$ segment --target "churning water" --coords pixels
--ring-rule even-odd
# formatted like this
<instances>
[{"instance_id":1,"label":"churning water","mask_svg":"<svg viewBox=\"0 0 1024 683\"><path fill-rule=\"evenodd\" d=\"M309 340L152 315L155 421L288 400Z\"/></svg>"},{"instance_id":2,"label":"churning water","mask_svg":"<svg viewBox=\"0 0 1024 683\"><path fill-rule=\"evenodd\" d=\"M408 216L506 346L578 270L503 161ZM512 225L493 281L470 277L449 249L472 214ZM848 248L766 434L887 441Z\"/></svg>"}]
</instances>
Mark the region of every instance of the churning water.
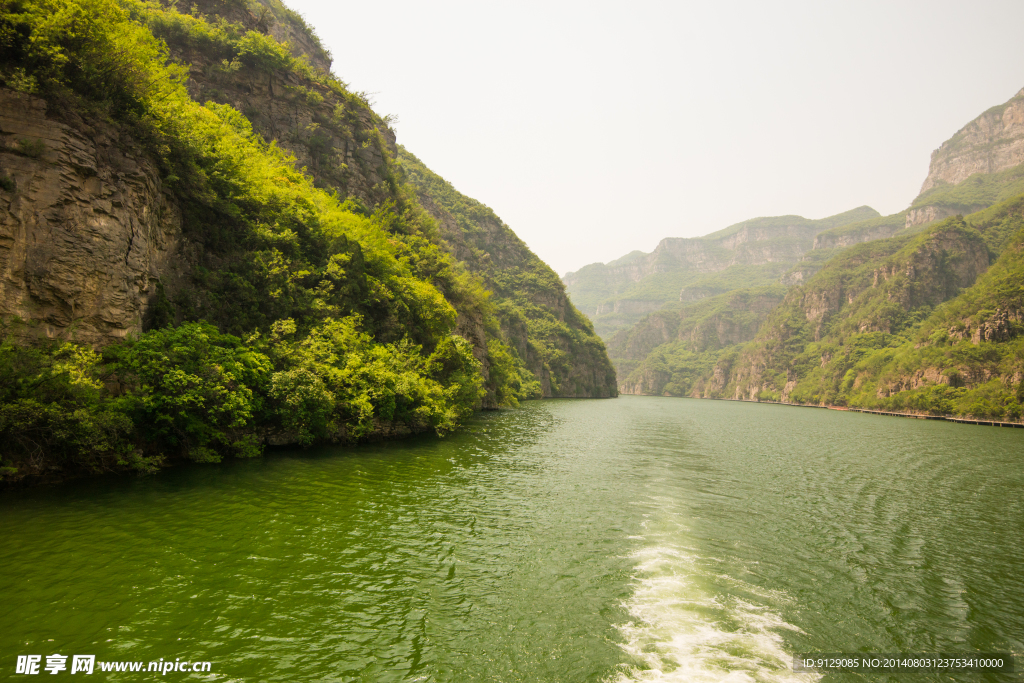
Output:
<instances>
[{"instance_id":1,"label":"churning water","mask_svg":"<svg viewBox=\"0 0 1024 683\"><path fill-rule=\"evenodd\" d=\"M791 671L794 652L998 651L1024 652L1024 431L752 404L625 396L608 401L546 401L479 417L462 434L350 449L276 453L255 461L180 468L147 478L100 478L5 495L0 501L0 678L13 675L18 654L95 654L98 660L145 661L180 658L213 662L209 674L170 673L161 678L228 681L811 681L821 677ZM139 680L156 674L96 673L105 680ZM824 680L897 680L829 673ZM948 674L913 674L913 681L956 680ZM1020 680L1009 673L962 680Z\"/></svg>"}]
</instances>

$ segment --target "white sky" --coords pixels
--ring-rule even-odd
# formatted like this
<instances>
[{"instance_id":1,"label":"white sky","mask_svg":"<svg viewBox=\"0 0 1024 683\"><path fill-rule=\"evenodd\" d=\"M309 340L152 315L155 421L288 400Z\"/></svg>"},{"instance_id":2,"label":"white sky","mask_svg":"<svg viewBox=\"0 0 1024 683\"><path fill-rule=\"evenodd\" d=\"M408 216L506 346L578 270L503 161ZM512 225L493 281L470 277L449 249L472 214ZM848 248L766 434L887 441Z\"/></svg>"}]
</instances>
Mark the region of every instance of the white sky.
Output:
<instances>
[{"instance_id":1,"label":"white sky","mask_svg":"<svg viewBox=\"0 0 1024 683\"><path fill-rule=\"evenodd\" d=\"M559 275L592 262L607 262L636 249L651 251L664 236L698 236L751 217L790 214L819 219L866 203L885 215L902 210L915 197L926 174L931 151L985 109L1006 101L1024 86L1024 0L906 0L703 2L409 1L335 3L315 0L284 0L308 19L334 56L334 72L355 90L371 93L377 113L397 115L397 140L463 193L490 206Z\"/></svg>"}]
</instances>

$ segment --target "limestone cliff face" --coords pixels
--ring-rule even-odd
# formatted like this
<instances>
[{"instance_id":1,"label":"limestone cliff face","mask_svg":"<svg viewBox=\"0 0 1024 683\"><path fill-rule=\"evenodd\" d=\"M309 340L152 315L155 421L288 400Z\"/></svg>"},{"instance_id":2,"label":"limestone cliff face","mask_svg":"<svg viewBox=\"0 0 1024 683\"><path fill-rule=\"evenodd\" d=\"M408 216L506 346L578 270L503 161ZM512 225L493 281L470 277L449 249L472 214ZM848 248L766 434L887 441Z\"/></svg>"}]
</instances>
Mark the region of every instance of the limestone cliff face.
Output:
<instances>
[{"instance_id":1,"label":"limestone cliff face","mask_svg":"<svg viewBox=\"0 0 1024 683\"><path fill-rule=\"evenodd\" d=\"M782 303L767 319L752 342L735 358L722 359L712 375L694 387L695 396L754 400L764 392L773 392L785 400L800 376L792 374L791 364L794 353L789 340L801 337L817 342L841 340L851 334L875 332L895 333L906 320L905 316L916 309L935 306L953 298L963 289L972 285L989 266L988 248L980 236L956 221L947 221L915 241L889 240L858 248L833 261L804 285L793 288ZM779 373L782 367L790 376L780 384ZM831 359L822 357L822 367Z\"/></svg>"},{"instance_id":2,"label":"limestone cliff face","mask_svg":"<svg viewBox=\"0 0 1024 683\"><path fill-rule=\"evenodd\" d=\"M281 43L287 43L293 56L306 58L312 66L325 72L330 70L332 57L322 46L318 38L301 16L282 3L269 0L255 0L251 2L238 2L234 0L190 0L186 3L180 3L175 0L160 0L164 7L177 7L178 11L187 13L193 11L209 17L219 17L242 26L246 29L270 35Z\"/></svg>"},{"instance_id":3,"label":"limestone cliff face","mask_svg":"<svg viewBox=\"0 0 1024 683\"><path fill-rule=\"evenodd\" d=\"M69 111L47 112L43 100L0 90L0 319L25 321L14 326L17 335L69 338L100 346L143 331L155 306L165 295L176 302L203 285L196 266L217 269L217 263L186 237L204 229L187 206L163 187L157 167L123 131ZM330 68L330 58L299 17L276 2L242 4L217 0L195 0L193 10L216 21L217 17L288 42L292 53L310 66L269 67L240 56L229 61L209 46L156 21L150 28L168 43L172 59L189 67L188 91L195 101L230 105L245 115L256 133L292 153L317 184L354 199L367 210L394 205L401 211L419 211L415 198L401 183L395 134L362 97L315 72ZM588 321L571 305L558 278L501 221L486 225L487 243L468 245L462 228L423 197L427 209L439 220L445 240L437 240L506 298L525 297L529 305L551 317L555 332L539 346L531 342L530 320L506 316L502 330L540 380L546 396L615 396L614 372ZM457 332L470 341L488 376L488 336L482 311L458 305ZM494 278L490 276L528 262L539 278Z\"/></svg>"},{"instance_id":4,"label":"limestone cliff face","mask_svg":"<svg viewBox=\"0 0 1024 683\"><path fill-rule=\"evenodd\" d=\"M823 251L843 249L856 244L892 237L904 231L906 227L906 211L894 215L876 218L825 231L815 236L813 246L813 251Z\"/></svg>"},{"instance_id":5,"label":"limestone cliff face","mask_svg":"<svg viewBox=\"0 0 1024 683\"><path fill-rule=\"evenodd\" d=\"M954 215L965 215L983 209L1018 193L1024 188L1024 106L1024 89L1004 104L991 108L969 123L932 153L929 171L918 197L907 212L905 226L909 228L941 220Z\"/></svg>"},{"instance_id":6,"label":"limestone cliff face","mask_svg":"<svg viewBox=\"0 0 1024 683\"><path fill-rule=\"evenodd\" d=\"M157 168L122 130L65 111L48 113L43 100L4 90L0 95L0 162L12 188L0 190L0 318L16 317L30 324L16 329L17 335L65 337L72 333L78 341L102 345L142 330L160 281L170 295L186 279L195 260L182 233L181 211L172 196L163 189ZM395 134L364 103L351 99L338 107L325 86L288 72L268 72L236 65L229 69L201 51L172 43L172 57L190 65L189 91L195 100L229 104L248 115L256 131L290 151L321 182L372 207L390 198L386 181L388 153L395 154ZM329 58L300 27L272 15L213 0L197 4L198 11L222 16L289 41L295 54L304 54L314 67L329 69Z\"/></svg>"},{"instance_id":7,"label":"limestone cliff face","mask_svg":"<svg viewBox=\"0 0 1024 683\"><path fill-rule=\"evenodd\" d=\"M585 270L600 270L602 277L610 281L636 283L655 274L682 270L698 273L715 273L736 265L756 265L779 262L795 263L812 247L815 235L823 229L820 225L797 216L772 219L772 224L763 224L757 219L704 237L694 238L664 238L651 253L625 264L594 264L580 271L566 274L563 279L571 293L583 287L586 276ZM629 299L602 302L592 309L595 315L629 309L644 313L652 309L629 303Z\"/></svg>"},{"instance_id":8,"label":"limestone cliff face","mask_svg":"<svg viewBox=\"0 0 1024 683\"><path fill-rule=\"evenodd\" d=\"M20 336L66 337L72 329L77 340L102 345L141 331L144 318L156 294L156 283L181 269L185 249L177 207L162 190L159 174L129 139L113 128L88 124L64 112L65 123L54 119L42 99L0 88L0 166L10 188L0 189L0 319L15 316L28 324L12 330Z\"/></svg>"},{"instance_id":9,"label":"limestone cliff face","mask_svg":"<svg viewBox=\"0 0 1024 683\"><path fill-rule=\"evenodd\" d=\"M667 364L661 361L659 350L669 354L680 351L698 354L708 351L715 351L753 340L767 316L783 301L784 290L781 286L762 290L738 290L685 306L677 310L663 310L646 317L633 327L616 334L609 343L609 352L616 366L621 394L661 395L672 380L673 374Z\"/></svg>"},{"instance_id":10,"label":"limestone cliff face","mask_svg":"<svg viewBox=\"0 0 1024 683\"><path fill-rule=\"evenodd\" d=\"M956 185L977 173L992 174L1024 163L1024 88L1005 104L990 109L969 123L932 153L929 171L921 189L922 194L942 183Z\"/></svg>"},{"instance_id":11,"label":"limestone cliff face","mask_svg":"<svg viewBox=\"0 0 1024 683\"><path fill-rule=\"evenodd\" d=\"M269 73L243 68L236 71L226 71L197 55L188 61L190 68L189 92L196 101L228 104L245 114L255 129L267 140L273 140L296 156L296 166L306 168L322 186L333 187L343 196L355 196L369 206L374 206L391 197L386 183L387 165L385 154L394 157L397 153L395 133L367 107L345 102L339 105L322 85L298 77L294 74ZM178 57L185 60L188 55L182 53Z\"/></svg>"},{"instance_id":12,"label":"limestone cliff face","mask_svg":"<svg viewBox=\"0 0 1024 683\"><path fill-rule=\"evenodd\" d=\"M395 132L356 95L340 97L325 85L292 72L262 70L239 62L225 64L218 55L166 35L173 59L189 66L188 93L198 102L228 104L246 115L257 132L295 155L298 167L305 167L321 185L336 188L342 196L356 196L370 207L391 197L386 183L387 165L386 155L397 155ZM330 70L331 58L294 15L286 15L269 3L243 7L218 0L197 0L190 4L203 14L222 17L254 31L260 31L288 43L293 54L307 60L314 69L325 73Z\"/></svg>"},{"instance_id":13,"label":"limestone cliff face","mask_svg":"<svg viewBox=\"0 0 1024 683\"><path fill-rule=\"evenodd\" d=\"M923 225L957 215L962 215L964 211L956 207L930 205L918 208L912 208L907 211L905 226L908 228L920 225ZM967 213L983 209L985 205L976 205L967 210Z\"/></svg>"},{"instance_id":14,"label":"limestone cliff face","mask_svg":"<svg viewBox=\"0 0 1024 683\"><path fill-rule=\"evenodd\" d=\"M592 264L562 277L574 303L594 318L596 330L607 339L618 329L634 324L643 316L671 302L694 300L742 287L774 284L790 266L797 264L814 245L815 236L831 228L878 218L880 214L865 205L829 218L812 220L797 216L788 216L752 219L699 238L664 238L650 254L635 253L607 264Z\"/></svg>"},{"instance_id":15,"label":"limestone cliff face","mask_svg":"<svg viewBox=\"0 0 1024 683\"><path fill-rule=\"evenodd\" d=\"M161 282L169 296L188 278L195 261L192 245L182 235L182 214L173 196L164 190L158 169L122 130L66 111L48 112L43 100L4 89L0 93L0 173L10 181L0 188L0 318L25 321L12 330L20 336L73 337L79 341L100 346L142 331ZM325 86L287 71L269 72L237 64L226 66L205 52L170 40L172 57L190 66L188 87L193 99L229 104L246 114L258 133L288 149L321 183L373 206L389 199L386 155L396 151L394 132L355 96L339 104ZM329 70L330 58L300 20L268 5L247 6L214 0L195 2L195 10L210 16L220 16L288 42L294 55L302 55L316 69ZM469 339L475 322L462 322Z\"/></svg>"}]
</instances>

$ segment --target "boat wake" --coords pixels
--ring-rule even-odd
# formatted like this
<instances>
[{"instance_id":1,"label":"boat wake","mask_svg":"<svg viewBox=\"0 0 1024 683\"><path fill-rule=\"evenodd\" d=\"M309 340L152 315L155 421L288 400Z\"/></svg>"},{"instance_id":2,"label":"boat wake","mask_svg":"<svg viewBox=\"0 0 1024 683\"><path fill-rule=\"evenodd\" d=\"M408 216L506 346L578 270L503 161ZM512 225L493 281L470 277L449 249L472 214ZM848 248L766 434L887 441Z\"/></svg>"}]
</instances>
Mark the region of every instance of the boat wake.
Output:
<instances>
[{"instance_id":1,"label":"boat wake","mask_svg":"<svg viewBox=\"0 0 1024 683\"><path fill-rule=\"evenodd\" d=\"M632 619L618 627L624 641L622 646L635 662L619 674L614 683L638 681L734 682L739 683L811 682L820 679L819 675L792 672L792 655L784 650L781 631L799 631L755 598L776 602L785 597L765 595L763 590L734 578L718 575L711 568L716 562L700 561L692 549L669 542L666 536L679 535L680 525L671 523L675 530L641 536L646 545L632 555L639 562L635 571L633 595L625 605Z\"/></svg>"}]
</instances>

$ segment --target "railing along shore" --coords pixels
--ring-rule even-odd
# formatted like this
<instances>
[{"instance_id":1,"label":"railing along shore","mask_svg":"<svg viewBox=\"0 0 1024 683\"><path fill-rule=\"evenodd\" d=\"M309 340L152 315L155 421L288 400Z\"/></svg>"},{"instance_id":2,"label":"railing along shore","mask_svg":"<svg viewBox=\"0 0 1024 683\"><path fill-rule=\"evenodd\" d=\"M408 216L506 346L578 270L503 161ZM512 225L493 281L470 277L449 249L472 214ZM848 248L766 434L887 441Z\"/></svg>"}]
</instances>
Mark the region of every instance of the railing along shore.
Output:
<instances>
[{"instance_id":1,"label":"railing along shore","mask_svg":"<svg viewBox=\"0 0 1024 683\"><path fill-rule=\"evenodd\" d=\"M829 406L773 401L756 401L748 399L709 398L697 397L680 397L684 398L696 398L700 400L718 400L756 403L797 407L804 407L854 412L928 420L946 421L965 424L1014 428L1024 428L1024 422L1006 422L990 420L935 415L872 410L841 406Z\"/></svg>"}]
</instances>

